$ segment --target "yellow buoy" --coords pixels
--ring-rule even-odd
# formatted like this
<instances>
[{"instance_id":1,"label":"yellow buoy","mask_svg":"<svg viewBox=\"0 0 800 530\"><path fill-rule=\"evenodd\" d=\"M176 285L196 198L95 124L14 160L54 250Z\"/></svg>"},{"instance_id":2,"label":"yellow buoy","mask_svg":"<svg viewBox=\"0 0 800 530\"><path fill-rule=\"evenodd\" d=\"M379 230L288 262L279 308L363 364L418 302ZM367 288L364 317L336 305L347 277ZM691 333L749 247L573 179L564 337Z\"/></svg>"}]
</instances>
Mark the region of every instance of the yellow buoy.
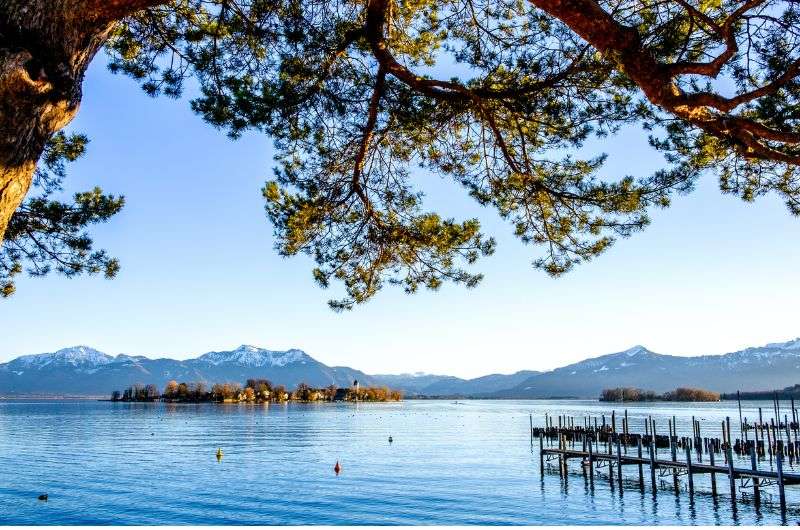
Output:
<instances>
[{"instance_id":1,"label":"yellow buoy","mask_svg":"<svg viewBox=\"0 0 800 530\"><path fill-rule=\"evenodd\" d=\"M220 448L219 447L216 453L216 456L219 461L223 456L224 455L222 449Z\"/></svg>"}]
</instances>

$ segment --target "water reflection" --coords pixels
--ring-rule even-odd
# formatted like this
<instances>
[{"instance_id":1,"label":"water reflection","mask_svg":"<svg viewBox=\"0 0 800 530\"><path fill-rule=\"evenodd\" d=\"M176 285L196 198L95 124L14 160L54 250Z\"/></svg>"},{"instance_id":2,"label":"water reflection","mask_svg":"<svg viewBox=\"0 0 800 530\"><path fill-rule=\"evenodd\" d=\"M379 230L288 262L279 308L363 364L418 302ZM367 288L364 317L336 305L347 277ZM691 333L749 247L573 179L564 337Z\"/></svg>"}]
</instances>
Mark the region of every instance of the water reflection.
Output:
<instances>
[{"instance_id":1,"label":"water reflection","mask_svg":"<svg viewBox=\"0 0 800 530\"><path fill-rule=\"evenodd\" d=\"M658 493L653 492L646 468L641 486L637 466L625 466L622 489L607 466L592 476L576 459L562 480L555 460L541 474L537 439L531 445L529 413L539 423L544 413L609 414L609 408L590 402L558 401L470 401L456 405L446 402L409 402L398 404L285 405L248 406L230 405L120 404L85 402L0 402L0 446L8 450L0 463L0 523L13 524L527 524L778 524L782 520L765 487L761 510L741 492L735 504L729 500L727 477L718 477L720 496L711 496L709 477L697 474L693 500L685 492L685 476L676 494L671 476L658 479ZM718 419L737 412L721 403L698 410L677 405L629 408L630 430L639 431L649 415L660 425L675 416L679 432L689 432L692 414L720 426ZM798 490L789 488L790 523L797 519ZM345 469L337 478L330 470L337 458ZM35 499L44 490L51 495L46 506ZM225 457L212 458L220 447Z\"/></svg>"}]
</instances>

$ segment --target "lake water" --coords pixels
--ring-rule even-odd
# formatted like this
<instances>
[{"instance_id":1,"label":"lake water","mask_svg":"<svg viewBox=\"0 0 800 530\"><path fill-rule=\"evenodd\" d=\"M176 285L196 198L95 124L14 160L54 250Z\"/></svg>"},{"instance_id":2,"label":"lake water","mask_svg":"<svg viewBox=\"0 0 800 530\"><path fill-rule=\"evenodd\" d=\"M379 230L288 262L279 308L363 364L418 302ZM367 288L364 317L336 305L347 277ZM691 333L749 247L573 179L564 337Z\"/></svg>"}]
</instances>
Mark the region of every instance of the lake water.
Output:
<instances>
[{"instance_id":1,"label":"lake water","mask_svg":"<svg viewBox=\"0 0 800 530\"><path fill-rule=\"evenodd\" d=\"M780 524L776 488L766 488L760 511L741 497L733 508L727 495L727 476L718 477L719 498L712 500L705 476L696 475L694 501L686 494L674 495L670 477L654 500L648 484L643 494L633 480L620 492L597 479L592 493L576 462L565 485L556 469L540 474L538 445L531 447L528 428L531 413L535 424L544 425L544 413L575 415L609 413L613 406L591 401L415 401L387 404L189 405L135 404L83 401L0 401L0 524L31 525L62 524L266 524L636 524ZM703 420L703 436L714 436L726 415L738 426L736 403L679 405L666 404L628 405L631 432L641 432L648 414L656 419L658 431L666 432L667 417L678 416L679 435L689 435L692 414ZM800 520L800 485L787 488L790 525ZM757 418L756 403L745 403L745 416ZM338 477L332 470L337 459L343 468ZM41 492L50 495L47 503L36 499ZM214 454L219 446L225 454L219 462ZM635 465L625 471L638 477Z\"/></svg>"}]
</instances>

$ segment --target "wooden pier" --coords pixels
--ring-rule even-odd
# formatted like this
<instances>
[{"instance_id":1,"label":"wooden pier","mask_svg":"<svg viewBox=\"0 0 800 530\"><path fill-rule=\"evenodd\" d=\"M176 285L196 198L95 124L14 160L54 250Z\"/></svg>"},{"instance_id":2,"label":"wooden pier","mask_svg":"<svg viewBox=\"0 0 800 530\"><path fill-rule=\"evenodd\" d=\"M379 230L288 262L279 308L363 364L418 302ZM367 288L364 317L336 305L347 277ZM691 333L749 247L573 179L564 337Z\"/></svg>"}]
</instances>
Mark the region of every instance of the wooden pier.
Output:
<instances>
[{"instance_id":1,"label":"wooden pier","mask_svg":"<svg viewBox=\"0 0 800 530\"><path fill-rule=\"evenodd\" d=\"M559 475L566 480L569 461L579 461L583 474L592 484L601 477L612 486L618 485L619 494L623 495L624 483L637 483L642 492L646 489L645 475L649 475L650 488L654 495L659 491L658 479L669 478L676 493L681 490L679 477L686 477L685 491L691 496L695 495L695 475L710 476L711 496L718 496L718 480L721 475L732 502L736 503L737 491L752 495L752 502L759 508L764 487L777 488L781 515L785 520L787 509L785 487L800 485L800 473L785 470L786 464L797 463L800 452L798 414L792 401L791 416L782 421L765 422L759 408L759 421L750 424L740 416L739 427L740 438L732 439L730 417L721 423L722 438L702 437L700 420L691 419L692 436L677 436L676 418L668 419L667 434L657 434L655 421L651 418L645 419L645 433L632 433L629 429L627 409L620 423L614 411L609 417L594 418L584 417L582 422L568 416L558 416L557 426L554 417L545 414L545 427L534 427L532 415L530 419L531 446L538 438L541 473L557 461ZM637 473L626 476L624 468L636 467ZM669 449L668 458L659 455L659 449ZM759 462L768 463L770 469L759 468Z\"/></svg>"}]
</instances>

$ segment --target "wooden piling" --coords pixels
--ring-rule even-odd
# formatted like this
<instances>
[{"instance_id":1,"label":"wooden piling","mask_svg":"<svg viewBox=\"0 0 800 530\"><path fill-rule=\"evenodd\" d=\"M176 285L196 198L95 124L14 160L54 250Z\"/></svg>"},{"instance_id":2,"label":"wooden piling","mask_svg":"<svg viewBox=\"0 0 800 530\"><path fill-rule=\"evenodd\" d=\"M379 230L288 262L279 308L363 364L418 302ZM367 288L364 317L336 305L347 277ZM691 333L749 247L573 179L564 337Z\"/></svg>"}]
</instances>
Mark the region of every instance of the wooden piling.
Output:
<instances>
[{"instance_id":1,"label":"wooden piling","mask_svg":"<svg viewBox=\"0 0 800 530\"><path fill-rule=\"evenodd\" d=\"M675 462L677 461L677 451L676 444L677 440L672 438L670 435L670 452L672 461ZM676 494L679 490L678 479L678 472L676 467L673 467L672 471L673 479L673 484ZM675 424L670 420L670 431L672 432L675 428Z\"/></svg>"},{"instance_id":2,"label":"wooden piling","mask_svg":"<svg viewBox=\"0 0 800 530\"><path fill-rule=\"evenodd\" d=\"M641 437L638 437L637 442L637 455L639 459L638 464L638 470L640 488L643 492L644 488L643 467L641 462L642 456L642 441Z\"/></svg>"},{"instance_id":3,"label":"wooden piling","mask_svg":"<svg viewBox=\"0 0 800 530\"><path fill-rule=\"evenodd\" d=\"M697 450L698 460L701 464L703 461L703 445L702 441L700 423L698 419L697 424L697 438L696 436L697 443Z\"/></svg>"},{"instance_id":4,"label":"wooden piling","mask_svg":"<svg viewBox=\"0 0 800 530\"><path fill-rule=\"evenodd\" d=\"M736 497L736 487L732 454L732 449L729 444L726 451L728 463L728 472L730 489L732 501L736 502L735 501Z\"/></svg>"},{"instance_id":5,"label":"wooden piling","mask_svg":"<svg viewBox=\"0 0 800 530\"><path fill-rule=\"evenodd\" d=\"M738 408L740 424L740 433L744 439L743 431L744 431L743 425L742 414L741 400L740 391L737 390L737 396Z\"/></svg>"},{"instance_id":6,"label":"wooden piling","mask_svg":"<svg viewBox=\"0 0 800 530\"><path fill-rule=\"evenodd\" d=\"M732 448L733 442L732 432L731 430L730 417L726 415L726 426L728 439L728 443Z\"/></svg>"},{"instance_id":7,"label":"wooden piling","mask_svg":"<svg viewBox=\"0 0 800 530\"><path fill-rule=\"evenodd\" d=\"M654 496L657 492L656 472L655 453L655 446L654 439L651 438L649 446L650 467L651 481L652 489Z\"/></svg>"},{"instance_id":8,"label":"wooden piling","mask_svg":"<svg viewBox=\"0 0 800 530\"><path fill-rule=\"evenodd\" d=\"M781 514L784 519L786 515L786 509L785 486L783 476L783 455L779 452L776 457L777 471L777 480L779 491L779 497Z\"/></svg>"},{"instance_id":9,"label":"wooden piling","mask_svg":"<svg viewBox=\"0 0 800 530\"><path fill-rule=\"evenodd\" d=\"M760 503L760 499L759 478L755 476L752 477L753 485L753 496L755 505L758 506ZM750 454L751 462L751 471L757 471L757 464L756 451L755 446L751 446Z\"/></svg>"},{"instance_id":10,"label":"wooden piling","mask_svg":"<svg viewBox=\"0 0 800 530\"><path fill-rule=\"evenodd\" d=\"M772 457L773 451L772 446L773 448L771 430L769 427L766 429L767 435L767 447L769 456L770 466L772 463Z\"/></svg>"},{"instance_id":11,"label":"wooden piling","mask_svg":"<svg viewBox=\"0 0 800 530\"><path fill-rule=\"evenodd\" d=\"M616 443L617 465L617 473L618 483L620 491L620 495L624 494L623 493L623 473L622 466L623 466L621 454L621 447L620 440L621 439L617 438Z\"/></svg>"},{"instance_id":12,"label":"wooden piling","mask_svg":"<svg viewBox=\"0 0 800 530\"><path fill-rule=\"evenodd\" d=\"M544 475L544 435L540 431L539 436L540 458L540 472L543 477Z\"/></svg>"},{"instance_id":13,"label":"wooden piling","mask_svg":"<svg viewBox=\"0 0 800 530\"><path fill-rule=\"evenodd\" d=\"M629 427L628 412L626 408L624 411L624 424L623 422L624 430L624 440L625 442L623 447L626 455L627 454L627 450L629 443L629 431L630 433Z\"/></svg>"},{"instance_id":14,"label":"wooden piling","mask_svg":"<svg viewBox=\"0 0 800 530\"><path fill-rule=\"evenodd\" d=\"M685 447L686 463L688 481L688 485L690 498L692 498L694 493L693 475L691 457L691 451L688 445Z\"/></svg>"},{"instance_id":15,"label":"wooden piling","mask_svg":"<svg viewBox=\"0 0 800 530\"><path fill-rule=\"evenodd\" d=\"M715 471L712 470L710 473L710 478L712 494L713 497L716 497L717 494L716 475ZM712 468L715 464L715 459L714 452L712 449L709 453L709 461Z\"/></svg>"}]
</instances>

